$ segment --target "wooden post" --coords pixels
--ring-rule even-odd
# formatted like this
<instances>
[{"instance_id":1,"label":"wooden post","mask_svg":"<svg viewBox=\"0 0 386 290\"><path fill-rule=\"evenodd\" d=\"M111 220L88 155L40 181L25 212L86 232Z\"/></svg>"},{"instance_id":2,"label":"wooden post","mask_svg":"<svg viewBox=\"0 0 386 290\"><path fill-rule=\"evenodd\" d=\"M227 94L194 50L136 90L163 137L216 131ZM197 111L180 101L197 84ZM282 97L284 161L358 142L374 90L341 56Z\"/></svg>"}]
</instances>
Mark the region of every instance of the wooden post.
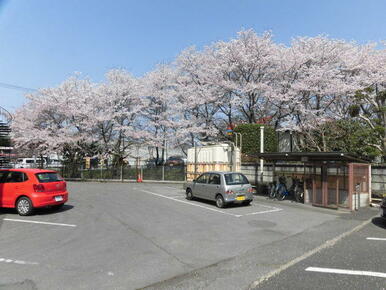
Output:
<instances>
[{"instance_id":1,"label":"wooden post","mask_svg":"<svg viewBox=\"0 0 386 290\"><path fill-rule=\"evenodd\" d=\"M372 164L368 165L367 172L368 186L369 202L369 206L372 202L372 191L371 187L372 188L371 184L372 180L371 165Z\"/></svg>"},{"instance_id":2,"label":"wooden post","mask_svg":"<svg viewBox=\"0 0 386 290\"><path fill-rule=\"evenodd\" d=\"M353 165L354 164L350 163L348 165L348 184L348 205L350 210L354 210L353 207L352 203L353 195Z\"/></svg>"},{"instance_id":3,"label":"wooden post","mask_svg":"<svg viewBox=\"0 0 386 290\"><path fill-rule=\"evenodd\" d=\"M336 205L339 206L339 177L337 172L336 183ZM338 172L338 169L337 170Z\"/></svg>"}]
</instances>

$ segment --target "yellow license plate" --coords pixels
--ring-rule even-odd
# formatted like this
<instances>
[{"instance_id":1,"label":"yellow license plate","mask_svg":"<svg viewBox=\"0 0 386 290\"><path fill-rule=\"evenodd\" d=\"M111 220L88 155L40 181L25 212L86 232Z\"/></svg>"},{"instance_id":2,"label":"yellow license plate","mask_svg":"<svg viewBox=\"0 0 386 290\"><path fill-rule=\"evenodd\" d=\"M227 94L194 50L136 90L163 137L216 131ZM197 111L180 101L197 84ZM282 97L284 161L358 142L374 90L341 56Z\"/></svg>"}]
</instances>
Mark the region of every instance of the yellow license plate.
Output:
<instances>
[{"instance_id":1,"label":"yellow license plate","mask_svg":"<svg viewBox=\"0 0 386 290\"><path fill-rule=\"evenodd\" d=\"M245 196L238 196L237 195L236 200L241 201L245 200Z\"/></svg>"}]
</instances>

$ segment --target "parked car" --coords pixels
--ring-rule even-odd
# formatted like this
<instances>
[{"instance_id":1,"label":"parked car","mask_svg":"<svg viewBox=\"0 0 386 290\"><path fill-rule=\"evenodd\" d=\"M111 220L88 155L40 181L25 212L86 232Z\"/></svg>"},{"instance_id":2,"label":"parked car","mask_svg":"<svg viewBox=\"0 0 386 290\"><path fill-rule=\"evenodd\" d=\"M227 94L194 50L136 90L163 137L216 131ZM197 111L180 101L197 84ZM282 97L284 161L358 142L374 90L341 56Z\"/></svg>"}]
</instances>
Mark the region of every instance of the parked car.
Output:
<instances>
[{"instance_id":1,"label":"parked car","mask_svg":"<svg viewBox=\"0 0 386 290\"><path fill-rule=\"evenodd\" d=\"M152 158L147 160L146 161L146 167L149 168L158 167L156 166L161 165L163 164L163 160L162 159Z\"/></svg>"},{"instance_id":2,"label":"parked car","mask_svg":"<svg viewBox=\"0 0 386 290\"><path fill-rule=\"evenodd\" d=\"M380 207L381 209L381 216L386 222L386 197L384 197Z\"/></svg>"},{"instance_id":3,"label":"parked car","mask_svg":"<svg viewBox=\"0 0 386 290\"><path fill-rule=\"evenodd\" d=\"M62 162L60 160L56 159L49 159L49 161L47 163L46 167L49 168L62 168L63 166Z\"/></svg>"},{"instance_id":4,"label":"parked car","mask_svg":"<svg viewBox=\"0 0 386 290\"><path fill-rule=\"evenodd\" d=\"M45 167L46 165L46 161L45 159L35 158L18 158L14 166L16 168L37 168L40 166Z\"/></svg>"},{"instance_id":5,"label":"parked car","mask_svg":"<svg viewBox=\"0 0 386 290\"><path fill-rule=\"evenodd\" d=\"M15 164L15 168L33 168L37 167L36 160L33 158L18 158Z\"/></svg>"},{"instance_id":6,"label":"parked car","mask_svg":"<svg viewBox=\"0 0 386 290\"><path fill-rule=\"evenodd\" d=\"M191 182L184 183L184 189L186 193L186 197L189 201L196 197L209 200L215 201L217 207L222 208L231 203L238 203L246 205L249 205L253 199L253 189L247 178L242 173L234 172L207 172L202 174L196 179Z\"/></svg>"},{"instance_id":7,"label":"parked car","mask_svg":"<svg viewBox=\"0 0 386 290\"><path fill-rule=\"evenodd\" d=\"M168 158L165 163L166 166L182 166L186 163L183 157L179 156L172 156Z\"/></svg>"},{"instance_id":8,"label":"parked car","mask_svg":"<svg viewBox=\"0 0 386 290\"><path fill-rule=\"evenodd\" d=\"M24 216L32 214L33 210L36 208L51 206L57 208L62 207L68 199L68 193L66 187L66 183L57 172L52 170L32 169L2 169L0 172L0 207L9 208L15 208L20 215Z\"/></svg>"}]
</instances>

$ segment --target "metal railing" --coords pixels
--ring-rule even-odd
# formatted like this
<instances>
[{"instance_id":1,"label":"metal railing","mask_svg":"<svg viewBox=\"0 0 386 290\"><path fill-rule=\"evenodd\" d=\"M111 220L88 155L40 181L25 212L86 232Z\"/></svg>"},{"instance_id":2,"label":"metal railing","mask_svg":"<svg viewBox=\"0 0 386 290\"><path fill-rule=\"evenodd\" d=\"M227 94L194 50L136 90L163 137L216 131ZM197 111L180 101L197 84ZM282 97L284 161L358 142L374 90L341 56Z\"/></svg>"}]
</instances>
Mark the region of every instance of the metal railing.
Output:
<instances>
[{"instance_id":1,"label":"metal railing","mask_svg":"<svg viewBox=\"0 0 386 290\"><path fill-rule=\"evenodd\" d=\"M6 167L10 167L10 150L6 147L9 147L9 145L4 147L4 144L8 144L9 142L9 136L11 131L10 124L12 120L12 116L8 111L1 107L0 108L0 166L1 168Z\"/></svg>"},{"instance_id":2,"label":"metal railing","mask_svg":"<svg viewBox=\"0 0 386 290\"><path fill-rule=\"evenodd\" d=\"M1 107L0 108L0 123L3 123L5 125L9 125L11 123L12 119L12 115L5 109Z\"/></svg>"}]
</instances>

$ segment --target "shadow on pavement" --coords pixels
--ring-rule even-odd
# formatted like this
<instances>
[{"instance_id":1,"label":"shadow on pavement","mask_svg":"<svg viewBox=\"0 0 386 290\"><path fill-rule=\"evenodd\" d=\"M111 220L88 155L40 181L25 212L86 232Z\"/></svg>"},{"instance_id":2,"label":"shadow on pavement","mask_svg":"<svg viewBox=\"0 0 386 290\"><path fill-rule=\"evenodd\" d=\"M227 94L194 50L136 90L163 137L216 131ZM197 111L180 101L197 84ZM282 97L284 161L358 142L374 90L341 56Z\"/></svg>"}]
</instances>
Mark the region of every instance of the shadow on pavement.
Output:
<instances>
[{"instance_id":1,"label":"shadow on pavement","mask_svg":"<svg viewBox=\"0 0 386 290\"><path fill-rule=\"evenodd\" d=\"M193 202L196 202L204 204L213 206L213 207L217 208L216 206L216 202L214 201L203 199L196 197L194 197ZM228 203L230 204L226 204L226 205L223 209L229 208L233 208L242 207L250 206L251 205L247 205L240 203Z\"/></svg>"},{"instance_id":2,"label":"shadow on pavement","mask_svg":"<svg viewBox=\"0 0 386 290\"><path fill-rule=\"evenodd\" d=\"M42 208L35 209L33 215L45 215L57 213L64 212L72 209L75 207L72 205L66 204L62 207L58 209L54 207Z\"/></svg>"},{"instance_id":3,"label":"shadow on pavement","mask_svg":"<svg viewBox=\"0 0 386 290\"><path fill-rule=\"evenodd\" d=\"M372 223L375 225L384 229L386 229L386 219L384 219L380 217L376 217L372 219Z\"/></svg>"},{"instance_id":4,"label":"shadow on pavement","mask_svg":"<svg viewBox=\"0 0 386 290\"><path fill-rule=\"evenodd\" d=\"M32 216L37 215L46 215L58 213L63 212L70 210L75 207L73 205L65 204L64 206L58 209L57 209L53 207L38 208L33 211ZM1 208L0 211L0 215L3 214L13 214L17 215L17 213L16 209L10 208Z\"/></svg>"}]
</instances>

